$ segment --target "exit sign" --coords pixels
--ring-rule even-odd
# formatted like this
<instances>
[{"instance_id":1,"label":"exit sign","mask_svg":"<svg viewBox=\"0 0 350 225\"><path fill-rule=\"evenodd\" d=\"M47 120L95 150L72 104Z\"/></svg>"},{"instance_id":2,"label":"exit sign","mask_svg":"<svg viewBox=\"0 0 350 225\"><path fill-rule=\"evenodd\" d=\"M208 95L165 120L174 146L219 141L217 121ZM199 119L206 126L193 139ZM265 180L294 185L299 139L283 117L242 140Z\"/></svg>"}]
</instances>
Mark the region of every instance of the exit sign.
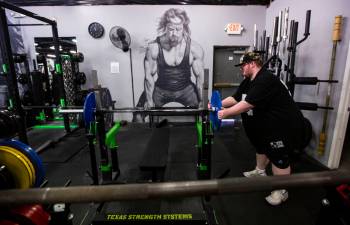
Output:
<instances>
[{"instance_id":1,"label":"exit sign","mask_svg":"<svg viewBox=\"0 0 350 225\"><path fill-rule=\"evenodd\" d=\"M230 23L226 25L225 30L227 33L228 34L241 34L242 29L243 31L243 26L239 23Z\"/></svg>"}]
</instances>

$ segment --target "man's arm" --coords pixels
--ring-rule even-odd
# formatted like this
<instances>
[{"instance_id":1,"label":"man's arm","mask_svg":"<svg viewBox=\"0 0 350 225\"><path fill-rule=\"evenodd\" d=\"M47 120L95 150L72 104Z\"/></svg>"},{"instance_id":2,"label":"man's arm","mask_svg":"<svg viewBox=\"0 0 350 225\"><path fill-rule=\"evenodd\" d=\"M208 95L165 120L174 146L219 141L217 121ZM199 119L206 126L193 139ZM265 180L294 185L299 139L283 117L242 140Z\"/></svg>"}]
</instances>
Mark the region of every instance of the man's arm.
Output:
<instances>
[{"instance_id":1,"label":"man's arm","mask_svg":"<svg viewBox=\"0 0 350 225\"><path fill-rule=\"evenodd\" d=\"M249 103L245 101L241 101L239 102L233 106L229 108L225 109L219 111L218 114L219 119L222 119L230 116L234 116L240 114L244 112L246 112L255 107Z\"/></svg>"},{"instance_id":2,"label":"man's arm","mask_svg":"<svg viewBox=\"0 0 350 225\"><path fill-rule=\"evenodd\" d=\"M192 66L192 70L194 75L196 78L196 85L198 93L199 101L200 104L202 101L202 88L204 76L204 61L203 63L204 57L204 52L201 46L197 43L192 40L191 43Z\"/></svg>"},{"instance_id":3,"label":"man's arm","mask_svg":"<svg viewBox=\"0 0 350 225\"><path fill-rule=\"evenodd\" d=\"M222 100L222 107L227 108L237 104L238 102L231 96L228 97Z\"/></svg>"},{"instance_id":4,"label":"man's arm","mask_svg":"<svg viewBox=\"0 0 350 225\"><path fill-rule=\"evenodd\" d=\"M157 61L156 61L158 54L158 46L156 42L150 42L146 50L146 53L144 61L145 78L144 85L145 90L146 94L146 106L151 107L155 106L154 105L153 98L153 94L155 83L154 77L157 73Z\"/></svg>"}]
</instances>

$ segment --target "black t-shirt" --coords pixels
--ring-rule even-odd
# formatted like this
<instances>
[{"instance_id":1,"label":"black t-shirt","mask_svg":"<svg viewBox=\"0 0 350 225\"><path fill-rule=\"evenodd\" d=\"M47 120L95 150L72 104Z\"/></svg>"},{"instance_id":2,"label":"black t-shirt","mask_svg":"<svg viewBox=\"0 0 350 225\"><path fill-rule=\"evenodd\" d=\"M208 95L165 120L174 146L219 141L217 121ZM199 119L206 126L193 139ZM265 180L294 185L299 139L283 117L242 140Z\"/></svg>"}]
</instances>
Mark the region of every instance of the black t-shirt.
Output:
<instances>
[{"instance_id":1,"label":"black t-shirt","mask_svg":"<svg viewBox=\"0 0 350 225\"><path fill-rule=\"evenodd\" d=\"M303 115L294 101L291 96L285 85L281 80L265 69L261 69L252 81L248 78L244 79L240 85L237 91L233 96L236 101L244 100L255 107L254 108L242 114L243 123L247 134L250 139L259 144L272 137L281 136L288 139L291 142L299 142L303 127Z\"/></svg>"}]
</instances>

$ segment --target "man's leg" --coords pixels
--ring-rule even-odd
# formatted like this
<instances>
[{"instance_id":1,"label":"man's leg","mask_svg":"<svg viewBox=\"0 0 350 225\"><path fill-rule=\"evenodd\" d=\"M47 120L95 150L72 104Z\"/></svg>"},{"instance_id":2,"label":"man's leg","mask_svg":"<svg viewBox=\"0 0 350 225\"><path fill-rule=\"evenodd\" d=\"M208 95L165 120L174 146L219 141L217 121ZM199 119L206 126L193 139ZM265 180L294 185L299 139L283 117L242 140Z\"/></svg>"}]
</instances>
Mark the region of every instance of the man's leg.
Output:
<instances>
[{"instance_id":1,"label":"man's leg","mask_svg":"<svg viewBox=\"0 0 350 225\"><path fill-rule=\"evenodd\" d=\"M272 163L272 171L274 176L278 176L289 175L291 174L291 168L289 162L289 156L288 152L289 152L287 145L283 147L278 149L273 149L271 150L275 153L269 155L270 159ZM284 189L278 189L280 190L276 190L272 191L270 195L265 198L268 203L272 205L278 205L287 200L288 198L288 191Z\"/></svg>"},{"instance_id":2,"label":"man's leg","mask_svg":"<svg viewBox=\"0 0 350 225\"><path fill-rule=\"evenodd\" d=\"M272 163L272 169L273 175L277 176L280 175L290 175L291 173L291 168L289 165L287 168L283 169L281 169L277 167Z\"/></svg>"},{"instance_id":3,"label":"man's leg","mask_svg":"<svg viewBox=\"0 0 350 225\"><path fill-rule=\"evenodd\" d=\"M191 84L189 85L183 89L175 92L175 102L181 103L183 105L189 107L195 107L197 108L199 104L197 92L194 86L194 85Z\"/></svg>"},{"instance_id":4,"label":"man's leg","mask_svg":"<svg viewBox=\"0 0 350 225\"><path fill-rule=\"evenodd\" d=\"M243 175L246 177L266 176L266 174L265 169L269 162L270 162L266 155L265 154L257 153L256 154L256 167L255 169L251 171L243 172Z\"/></svg>"},{"instance_id":5,"label":"man's leg","mask_svg":"<svg viewBox=\"0 0 350 225\"><path fill-rule=\"evenodd\" d=\"M269 160L265 154L262 154L256 153L256 169L262 170L266 170L265 169L269 162Z\"/></svg>"},{"instance_id":6,"label":"man's leg","mask_svg":"<svg viewBox=\"0 0 350 225\"><path fill-rule=\"evenodd\" d=\"M157 107L161 107L165 104L169 102L171 102L171 93L168 92L170 91L164 90L156 86L153 93L153 100L156 108Z\"/></svg>"}]
</instances>

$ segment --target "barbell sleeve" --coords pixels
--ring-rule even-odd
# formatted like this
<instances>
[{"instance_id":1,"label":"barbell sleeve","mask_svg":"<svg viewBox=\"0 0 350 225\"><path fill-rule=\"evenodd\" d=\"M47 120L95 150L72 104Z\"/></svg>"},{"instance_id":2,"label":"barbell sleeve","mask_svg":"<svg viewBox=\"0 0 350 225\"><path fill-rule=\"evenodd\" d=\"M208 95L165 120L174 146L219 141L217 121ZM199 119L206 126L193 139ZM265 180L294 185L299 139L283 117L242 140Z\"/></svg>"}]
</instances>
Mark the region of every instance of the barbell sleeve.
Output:
<instances>
[{"instance_id":1,"label":"barbell sleeve","mask_svg":"<svg viewBox=\"0 0 350 225\"><path fill-rule=\"evenodd\" d=\"M222 119L221 122L221 127L226 127L230 126L231 127L235 125L237 121L237 119Z\"/></svg>"},{"instance_id":2,"label":"barbell sleeve","mask_svg":"<svg viewBox=\"0 0 350 225\"><path fill-rule=\"evenodd\" d=\"M350 171L346 170L336 170L332 171L314 172L280 176L273 176L249 178L241 177L207 180L155 183L110 185L90 186L56 187L47 188L19 189L6 190L0 191L0 205L4 206L24 204L49 204L62 202L67 203L100 202L106 202L132 200L139 200L171 198L187 197L209 195L216 195L262 191L285 188L306 187L318 187L324 185L336 185L350 182Z\"/></svg>"},{"instance_id":3,"label":"barbell sleeve","mask_svg":"<svg viewBox=\"0 0 350 225\"><path fill-rule=\"evenodd\" d=\"M59 109L58 112L62 114L77 113L82 113L85 111L82 109Z\"/></svg>"}]
</instances>

